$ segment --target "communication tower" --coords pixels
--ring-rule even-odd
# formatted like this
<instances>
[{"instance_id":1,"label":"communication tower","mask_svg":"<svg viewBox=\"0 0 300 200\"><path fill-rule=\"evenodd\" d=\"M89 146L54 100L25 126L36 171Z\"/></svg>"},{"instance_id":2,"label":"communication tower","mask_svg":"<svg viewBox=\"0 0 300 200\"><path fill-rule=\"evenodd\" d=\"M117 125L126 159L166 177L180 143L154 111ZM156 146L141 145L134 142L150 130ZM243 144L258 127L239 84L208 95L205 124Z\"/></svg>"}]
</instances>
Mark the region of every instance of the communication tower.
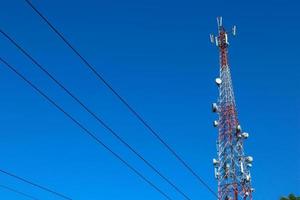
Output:
<instances>
[{"instance_id":1,"label":"communication tower","mask_svg":"<svg viewBox=\"0 0 300 200\"><path fill-rule=\"evenodd\" d=\"M222 17L217 17L218 31L217 37L211 34L210 37L211 42L217 46L219 51L220 67L220 72L219 77L215 79L216 84L219 90L218 102L212 104L212 111L218 114L218 120L213 121L213 126L218 128L217 151L217 159L213 159L213 164L215 168L215 177L218 182L218 200L252 200L252 193L254 190L251 186L251 179L250 168L252 167L253 157L245 155L243 143L249 136L249 134L243 131L239 122L237 112L229 65L228 60L229 34L225 29L222 21ZM235 25L230 33L230 35L236 36L236 26Z\"/></svg>"}]
</instances>

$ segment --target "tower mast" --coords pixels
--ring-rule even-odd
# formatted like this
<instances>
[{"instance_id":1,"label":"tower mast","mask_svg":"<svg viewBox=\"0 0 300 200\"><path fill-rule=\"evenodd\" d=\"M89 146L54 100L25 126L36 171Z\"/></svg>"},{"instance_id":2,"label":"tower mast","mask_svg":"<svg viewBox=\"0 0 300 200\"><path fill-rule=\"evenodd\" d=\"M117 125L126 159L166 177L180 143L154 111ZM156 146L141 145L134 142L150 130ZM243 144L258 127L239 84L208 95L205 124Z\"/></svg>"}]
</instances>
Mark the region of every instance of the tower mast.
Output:
<instances>
[{"instance_id":1,"label":"tower mast","mask_svg":"<svg viewBox=\"0 0 300 200\"><path fill-rule=\"evenodd\" d=\"M211 42L217 45L219 52L220 71L219 77L215 80L219 90L219 97L217 103L213 103L212 108L213 112L218 113L219 119L214 121L213 125L218 128L217 152L218 158L212 160L215 168L215 177L218 182L218 200L252 200L252 193L254 190L251 186L251 180L250 169L252 165L253 158L250 156L245 156L243 144L250 134L242 131L238 118L230 71L228 60L228 49L229 45L228 38L228 33L223 26L222 17L217 17L218 29L218 35L216 36L210 35ZM236 27L234 26L232 30L232 35L236 36Z\"/></svg>"}]
</instances>

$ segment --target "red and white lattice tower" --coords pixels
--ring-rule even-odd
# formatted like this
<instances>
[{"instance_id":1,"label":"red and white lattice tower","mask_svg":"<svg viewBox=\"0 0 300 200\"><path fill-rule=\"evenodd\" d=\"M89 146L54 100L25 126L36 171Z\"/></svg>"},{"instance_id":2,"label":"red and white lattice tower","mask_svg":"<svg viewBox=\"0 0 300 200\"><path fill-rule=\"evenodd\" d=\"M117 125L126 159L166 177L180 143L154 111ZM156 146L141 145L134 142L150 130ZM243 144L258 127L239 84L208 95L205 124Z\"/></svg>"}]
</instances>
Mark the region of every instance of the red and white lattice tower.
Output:
<instances>
[{"instance_id":1,"label":"red and white lattice tower","mask_svg":"<svg viewBox=\"0 0 300 200\"><path fill-rule=\"evenodd\" d=\"M250 169L252 165L253 157L245 155L243 145L244 141L248 138L249 134L245 132L243 132L239 123L238 118L234 94L228 61L228 49L229 45L228 38L229 34L222 25L222 17L217 17L218 25L218 35L216 36L210 35L211 42L216 44L219 50L220 60L220 73L219 78L216 78L216 83L219 89L219 98L217 102L212 104L212 111L218 113L220 119L214 121L213 125L218 128L219 133L217 143L217 150L218 158L212 160L215 168L215 176L218 182L218 200L252 200L252 192L254 191L251 185L251 180ZM236 35L236 27L234 26L231 34L230 30L230 35Z\"/></svg>"}]
</instances>

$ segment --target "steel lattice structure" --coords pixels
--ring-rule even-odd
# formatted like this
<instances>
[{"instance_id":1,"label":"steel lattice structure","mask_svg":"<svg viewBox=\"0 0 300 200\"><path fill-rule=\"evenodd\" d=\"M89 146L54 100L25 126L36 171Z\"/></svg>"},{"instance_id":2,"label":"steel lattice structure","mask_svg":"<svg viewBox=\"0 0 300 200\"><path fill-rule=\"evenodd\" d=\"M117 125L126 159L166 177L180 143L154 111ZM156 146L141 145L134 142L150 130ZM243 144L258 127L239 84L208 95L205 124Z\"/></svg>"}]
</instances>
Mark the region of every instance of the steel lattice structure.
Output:
<instances>
[{"instance_id":1,"label":"steel lattice structure","mask_svg":"<svg viewBox=\"0 0 300 200\"><path fill-rule=\"evenodd\" d=\"M215 167L215 176L218 182L218 200L252 200L252 192L254 191L251 185L251 180L250 169L252 165L253 158L250 156L245 156L243 145L244 141L248 138L249 134L245 132L242 132L239 122L237 112L229 65L228 62L228 49L229 45L228 38L228 34L222 24L222 17L217 17L218 25L218 34L215 38L212 34L210 37L212 43L215 43L219 50L220 60L220 74L219 78L216 78L216 83L219 89L219 97L217 103L213 103L212 108L213 112L218 113L219 119L214 122L214 126L218 128L219 133L217 143L217 150L218 158L212 160ZM235 35L236 27L234 26L232 30L232 35Z\"/></svg>"}]
</instances>

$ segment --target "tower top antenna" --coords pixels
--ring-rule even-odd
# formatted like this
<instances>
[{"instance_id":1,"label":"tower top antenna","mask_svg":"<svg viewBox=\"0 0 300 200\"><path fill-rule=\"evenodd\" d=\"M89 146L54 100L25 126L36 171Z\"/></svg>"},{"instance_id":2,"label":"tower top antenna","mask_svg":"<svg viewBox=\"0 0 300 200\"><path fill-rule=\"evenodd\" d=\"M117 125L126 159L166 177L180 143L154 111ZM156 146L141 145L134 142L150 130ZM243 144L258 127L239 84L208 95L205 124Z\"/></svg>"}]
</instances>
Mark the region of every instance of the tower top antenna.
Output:
<instances>
[{"instance_id":1,"label":"tower top antenna","mask_svg":"<svg viewBox=\"0 0 300 200\"><path fill-rule=\"evenodd\" d=\"M215 43L217 45L215 46L221 47L223 48L228 46L229 44L228 37L228 33L223 25L223 20L222 16L218 16L220 17L217 17L218 35L216 36L213 35L215 34L210 34L210 39L211 43ZM236 26L235 24L232 28L231 34L230 35L236 36L236 30L237 32Z\"/></svg>"},{"instance_id":2,"label":"tower top antenna","mask_svg":"<svg viewBox=\"0 0 300 200\"><path fill-rule=\"evenodd\" d=\"M218 27L222 27L222 23L223 25L222 20L222 16L218 16L220 17L217 17L217 21Z\"/></svg>"}]
</instances>

